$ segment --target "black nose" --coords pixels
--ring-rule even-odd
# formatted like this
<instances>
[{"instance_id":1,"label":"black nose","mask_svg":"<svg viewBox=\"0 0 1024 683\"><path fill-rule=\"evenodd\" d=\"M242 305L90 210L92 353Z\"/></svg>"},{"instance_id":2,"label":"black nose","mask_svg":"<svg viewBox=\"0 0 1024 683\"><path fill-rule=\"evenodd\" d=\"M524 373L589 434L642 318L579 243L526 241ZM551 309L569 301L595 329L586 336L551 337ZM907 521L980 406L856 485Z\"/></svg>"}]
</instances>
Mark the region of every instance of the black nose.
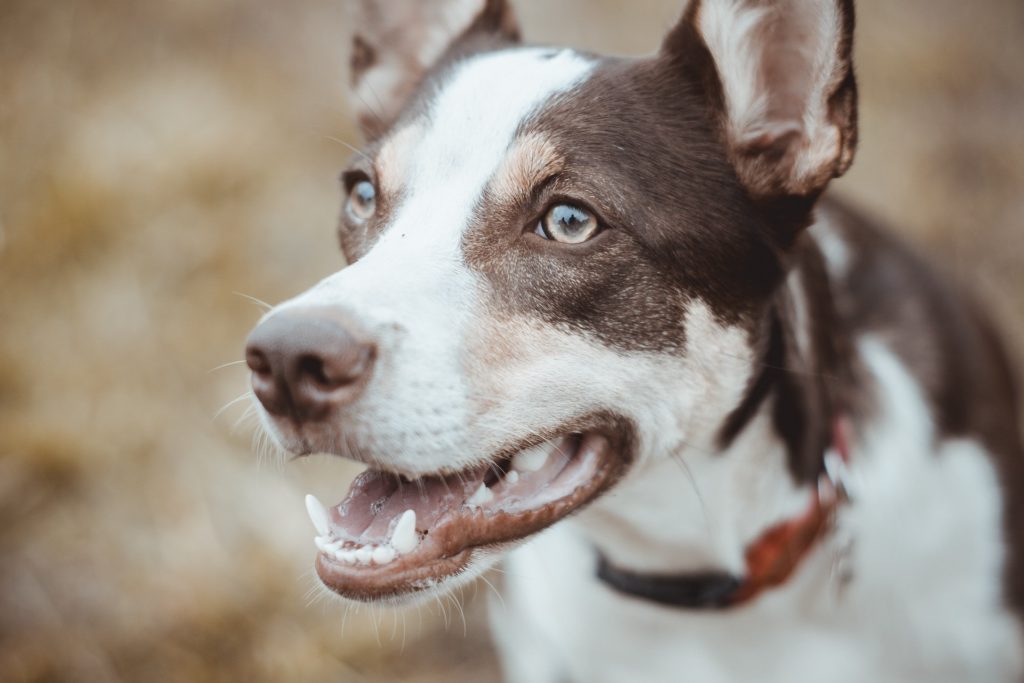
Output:
<instances>
[{"instance_id":1,"label":"black nose","mask_svg":"<svg viewBox=\"0 0 1024 683\"><path fill-rule=\"evenodd\" d=\"M247 339L246 360L252 372L252 385L256 396L268 412L276 416L291 416L300 421L324 420L334 409L354 401L367 383L376 355L376 347L371 343L360 341L334 310L322 308L304 308L283 311L271 316L256 327Z\"/></svg>"}]
</instances>

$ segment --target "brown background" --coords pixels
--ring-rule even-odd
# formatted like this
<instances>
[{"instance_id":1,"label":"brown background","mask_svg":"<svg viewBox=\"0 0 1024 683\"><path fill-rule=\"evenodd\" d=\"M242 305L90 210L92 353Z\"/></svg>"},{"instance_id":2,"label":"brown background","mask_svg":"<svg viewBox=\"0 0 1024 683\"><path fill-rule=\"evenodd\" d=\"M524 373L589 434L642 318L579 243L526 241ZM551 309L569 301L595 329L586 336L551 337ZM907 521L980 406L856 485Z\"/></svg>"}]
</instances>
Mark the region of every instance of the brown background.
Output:
<instances>
[{"instance_id":1,"label":"brown background","mask_svg":"<svg viewBox=\"0 0 1024 683\"><path fill-rule=\"evenodd\" d=\"M246 373L234 362L260 309L237 293L277 302L342 265L332 232L339 201L335 177L350 151L331 138L357 143L344 98L347 33L343 0L179 0L143 3L126 0L3 0L0 14L0 681L489 681L495 676L480 612L485 587L467 592L461 605L450 600L403 612L345 608L322 597L311 575L312 533L300 499L307 490L337 501L353 468L337 461L311 459L284 465L252 454L252 421L242 420L244 402L218 410L247 389ZM1024 4L1018 0L862 0L857 50L862 88L862 147L855 169L835 187L944 260L954 274L978 286L1017 343L1024 338L1024 247ZM523 2L521 14L528 37L621 53L650 52L678 11L679 0Z\"/></svg>"}]
</instances>

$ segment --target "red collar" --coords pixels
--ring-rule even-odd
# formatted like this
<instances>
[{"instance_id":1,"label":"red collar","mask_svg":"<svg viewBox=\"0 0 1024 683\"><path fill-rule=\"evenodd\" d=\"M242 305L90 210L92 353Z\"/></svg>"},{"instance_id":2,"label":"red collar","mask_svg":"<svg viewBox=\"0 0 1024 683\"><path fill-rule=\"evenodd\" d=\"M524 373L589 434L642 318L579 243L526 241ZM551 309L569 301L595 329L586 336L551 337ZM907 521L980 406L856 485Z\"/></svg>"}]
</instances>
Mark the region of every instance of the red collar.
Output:
<instances>
[{"instance_id":1,"label":"red collar","mask_svg":"<svg viewBox=\"0 0 1024 683\"><path fill-rule=\"evenodd\" d=\"M832 527L838 505L850 499L850 488L846 470L850 457L848 421L842 417L834 420L832 444L824 455L824 468L806 511L799 516L772 526L750 544L745 551L746 571L742 578L721 572L675 575L637 574L612 566L603 556L599 558L598 577L614 589L627 594L669 606L695 608L728 608L747 603L766 591L784 584L815 545Z\"/></svg>"}]
</instances>

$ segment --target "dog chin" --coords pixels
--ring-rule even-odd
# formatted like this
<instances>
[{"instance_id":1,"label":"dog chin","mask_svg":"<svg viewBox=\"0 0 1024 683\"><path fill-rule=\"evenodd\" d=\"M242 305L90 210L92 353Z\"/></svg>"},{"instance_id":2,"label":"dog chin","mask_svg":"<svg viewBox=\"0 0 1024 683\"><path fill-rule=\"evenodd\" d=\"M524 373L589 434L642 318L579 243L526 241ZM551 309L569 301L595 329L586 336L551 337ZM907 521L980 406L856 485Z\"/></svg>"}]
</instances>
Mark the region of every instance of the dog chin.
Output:
<instances>
[{"instance_id":1,"label":"dog chin","mask_svg":"<svg viewBox=\"0 0 1024 683\"><path fill-rule=\"evenodd\" d=\"M499 563L507 553L522 544L525 541L513 542L490 548L478 548L470 551L469 558L464 567L456 573L433 580L424 582L413 589L390 593L370 595L356 591L349 591L324 579L322 565L323 555L319 552L314 564L321 584L327 591L341 602L355 602L384 605L396 608L406 608L428 603L440 596L455 593L484 575Z\"/></svg>"},{"instance_id":2,"label":"dog chin","mask_svg":"<svg viewBox=\"0 0 1024 683\"><path fill-rule=\"evenodd\" d=\"M328 508L311 495L306 498L307 509L316 530L316 572L325 586L346 599L368 602L407 603L457 588L482 574L514 546L578 510L605 492L623 475L631 461L628 430L607 428L572 431L457 471L447 471L414 478L373 466L356 477L342 501Z\"/></svg>"}]
</instances>

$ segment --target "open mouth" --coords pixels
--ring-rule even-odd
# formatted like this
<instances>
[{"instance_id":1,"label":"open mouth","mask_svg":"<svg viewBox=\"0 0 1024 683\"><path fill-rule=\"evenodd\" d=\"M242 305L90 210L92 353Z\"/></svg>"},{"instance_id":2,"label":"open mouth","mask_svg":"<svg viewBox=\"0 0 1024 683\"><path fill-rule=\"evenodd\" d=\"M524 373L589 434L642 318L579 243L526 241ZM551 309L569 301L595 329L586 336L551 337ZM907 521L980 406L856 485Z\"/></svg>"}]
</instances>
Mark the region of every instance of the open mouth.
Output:
<instances>
[{"instance_id":1,"label":"open mouth","mask_svg":"<svg viewBox=\"0 0 1024 683\"><path fill-rule=\"evenodd\" d=\"M545 528L592 500L619 477L627 464L620 445L600 432L573 433L519 452L509 457L451 474L431 475L412 480L373 468L357 476L344 500L328 510L314 496L307 496L307 507L317 532L317 573L326 586L343 596L359 600L376 600L423 591L463 572L471 562L473 551L522 539Z\"/></svg>"}]
</instances>

